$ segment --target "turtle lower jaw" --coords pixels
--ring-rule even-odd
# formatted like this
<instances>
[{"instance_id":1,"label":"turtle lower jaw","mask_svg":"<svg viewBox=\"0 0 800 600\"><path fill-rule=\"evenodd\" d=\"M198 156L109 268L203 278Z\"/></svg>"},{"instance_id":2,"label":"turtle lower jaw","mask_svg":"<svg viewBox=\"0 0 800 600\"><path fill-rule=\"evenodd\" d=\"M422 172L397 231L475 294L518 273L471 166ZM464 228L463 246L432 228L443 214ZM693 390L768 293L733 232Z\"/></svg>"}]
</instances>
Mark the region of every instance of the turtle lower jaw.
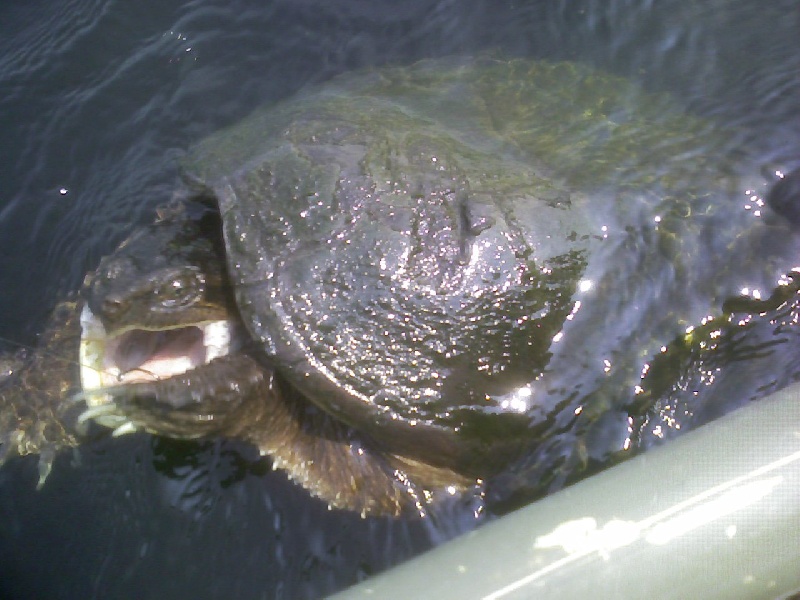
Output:
<instances>
[{"instance_id":1,"label":"turtle lower jaw","mask_svg":"<svg viewBox=\"0 0 800 600\"><path fill-rule=\"evenodd\" d=\"M183 375L216 359L231 354L234 325L228 320L219 320L160 330L131 329L109 334L98 317L85 304L81 314L80 368L82 395L90 409L114 403L110 389L139 384L164 381L176 376Z\"/></svg>"},{"instance_id":2,"label":"turtle lower jaw","mask_svg":"<svg viewBox=\"0 0 800 600\"><path fill-rule=\"evenodd\" d=\"M89 421L114 429L113 436L139 431L174 439L202 439L214 436L237 435L263 418L267 405L262 400L269 395L272 388L272 372L245 353L232 353L190 370L164 379L126 383L103 389L99 392L107 395L108 403L91 405L78 417L79 433L85 433L85 424ZM92 393L83 392L80 396L89 399Z\"/></svg>"}]
</instances>

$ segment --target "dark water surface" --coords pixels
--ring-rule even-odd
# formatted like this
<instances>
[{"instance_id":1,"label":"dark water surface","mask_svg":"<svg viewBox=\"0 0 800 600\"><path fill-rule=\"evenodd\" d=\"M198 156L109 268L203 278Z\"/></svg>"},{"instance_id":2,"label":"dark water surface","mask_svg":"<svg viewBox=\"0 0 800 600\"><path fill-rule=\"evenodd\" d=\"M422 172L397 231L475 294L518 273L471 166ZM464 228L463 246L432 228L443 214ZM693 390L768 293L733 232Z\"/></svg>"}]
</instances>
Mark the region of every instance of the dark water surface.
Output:
<instances>
[{"instance_id":1,"label":"dark water surface","mask_svg":"<svg viewBox=\"0 0 800 600\"><path fill-rule=\"evenodd\" d=\"M639 81L650 90L671 92L688 110L736 130L756 168L796 168L800 163L800 10L793 0L639 1L337 0L141 1L77 0L58 2L31 0L0 3L0 336L31 345L52 305L137 225L152 220L152 208L168 200L177 180L176 158L191 144L264 103L276 101L342 72L433 57L500 51L504 55L582 61ZM455 509L442 518L412 523L334 513L266 467L251 450L229 443L210 443L185 453L181 445L139 436L116 440L103 439L59 459L43 491L35 492L36 458L14 459L0 471L0 598L273 598L317 597L344 587L476 525L470 511Z\"/></svg>"}]
</instances>

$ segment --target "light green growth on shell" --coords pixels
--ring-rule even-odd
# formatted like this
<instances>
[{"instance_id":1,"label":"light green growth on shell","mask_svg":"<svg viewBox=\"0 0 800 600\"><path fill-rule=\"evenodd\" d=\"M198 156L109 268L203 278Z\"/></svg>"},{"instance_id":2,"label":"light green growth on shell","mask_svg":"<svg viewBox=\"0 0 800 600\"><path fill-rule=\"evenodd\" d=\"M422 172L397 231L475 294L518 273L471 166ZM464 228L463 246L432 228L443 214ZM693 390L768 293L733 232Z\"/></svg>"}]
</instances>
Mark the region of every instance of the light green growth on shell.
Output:
<instances>
[{"instance_id":1,"label":"light green growth on shell","mask_svg":"<svg viewBox=\"0 0 800 600\"><path fill-rule=\"evenodd\" d=\"M343 118L350 128L356 122L360 131L396 132L408 138L418 131L424 148L431 140L443 143L452 136L484 151L496 150L497 164L485 167L487 172L503 173L502 163L510 157L530 165L547 169L547 176L556 175L574 187L595 189L605 184L618 188L651 187L656 180L664 190L707 190L710 181L722 185L729 174L720 154L699 151L698 138L713 139L713 148L733 150L734 140L712 124L682 111L674 97L647 93L629 80L573 63L530 62L525 60L485 61L426 61L409 68L390 68L375 73L343 76L324 88L323 92L260 109L243 121L212 136L193 149L186 162L187 170L208 183L246 166L248 162L289 139L298 142L317 134L319 124L330 125ZM360 138L359 130L344 132L336 143ZM379 162L381 147L370 148ZM525 185L515 176L507 185ZM303 114L300 123L293 120Z\"/></svg>"}]
</instances>

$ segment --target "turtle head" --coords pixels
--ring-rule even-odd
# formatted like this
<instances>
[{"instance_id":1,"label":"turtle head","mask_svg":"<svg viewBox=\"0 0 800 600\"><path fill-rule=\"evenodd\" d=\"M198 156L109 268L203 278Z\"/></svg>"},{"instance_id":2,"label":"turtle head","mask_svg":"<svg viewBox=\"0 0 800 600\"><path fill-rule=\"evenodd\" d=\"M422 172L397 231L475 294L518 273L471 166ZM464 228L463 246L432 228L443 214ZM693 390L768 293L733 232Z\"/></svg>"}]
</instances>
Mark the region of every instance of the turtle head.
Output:
<instances>
[{"instance_id":1,"label":"turtle head","mask_svg":"<svg viewBox=\"0 0 800 600\"><path fill-rule=\"evenodd\" d=\"M85 302L81 317L81 366L82 394L91 408L86 416L107 425L133 424L152 431L180 437L196 437L219 425L219 418L236 406L219 390L232 382L226 367L219 365L236 347L239 321L226 275L219 213L202 209L199 215L173 210L171 214L137 231L111 255L103 259L95 272L88 277L84 290ZM208 427L197 427L198 415L207 415Z\"/></svg>"},{"instance_id":2,"label":"turtle head","mask_svg":"<svg viewBox=\"0 0 800 600\"><path fill-rule=\"evenodd\" d=\"M90 309L102 322L107 331L117 334L131 330L167 330L225 319L232 310L233 306L224 266L224 248L221 237L221 226L218 213L208 211L199 218L178 215L159 220L139 230L121 244L113 254L103 259L90 278L86 300Z\"/></svg>"}]
</instances>

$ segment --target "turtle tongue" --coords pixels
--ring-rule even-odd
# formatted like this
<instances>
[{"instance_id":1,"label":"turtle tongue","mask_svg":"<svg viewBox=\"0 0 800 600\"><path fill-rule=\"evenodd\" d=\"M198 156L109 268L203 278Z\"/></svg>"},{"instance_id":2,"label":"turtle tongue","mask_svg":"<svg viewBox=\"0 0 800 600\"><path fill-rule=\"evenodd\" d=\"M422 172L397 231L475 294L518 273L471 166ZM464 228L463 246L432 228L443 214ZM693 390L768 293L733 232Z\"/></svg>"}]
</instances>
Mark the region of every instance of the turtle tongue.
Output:
<instances>
[{"instance_id":1,"label":"turtle tongue","mask_svg":"<svg viewBox=\"0 0 800 600\"><path fill-rule=\"evenodd\" d=\"M205 349L203 345L203 333L198 327L188 327L179 329L160 331L132 331L125 334L114 354L114 360L122 374L121 379L127 381L166 377L183 372L205 362Z\"/></svg>"},{"instance_id":2,"label":"turtle tongue","mask_svg":"<svg viewBox=\"0 0 800 600\"><path fill-rule=\"evenodd\" d=\"M163 332L135 331L131 331L125 335L116 352L116 363L122 373L127 372L138 367L142 364L156 352L156 348L163 342Z\"/></svg>"}]
</instances>

